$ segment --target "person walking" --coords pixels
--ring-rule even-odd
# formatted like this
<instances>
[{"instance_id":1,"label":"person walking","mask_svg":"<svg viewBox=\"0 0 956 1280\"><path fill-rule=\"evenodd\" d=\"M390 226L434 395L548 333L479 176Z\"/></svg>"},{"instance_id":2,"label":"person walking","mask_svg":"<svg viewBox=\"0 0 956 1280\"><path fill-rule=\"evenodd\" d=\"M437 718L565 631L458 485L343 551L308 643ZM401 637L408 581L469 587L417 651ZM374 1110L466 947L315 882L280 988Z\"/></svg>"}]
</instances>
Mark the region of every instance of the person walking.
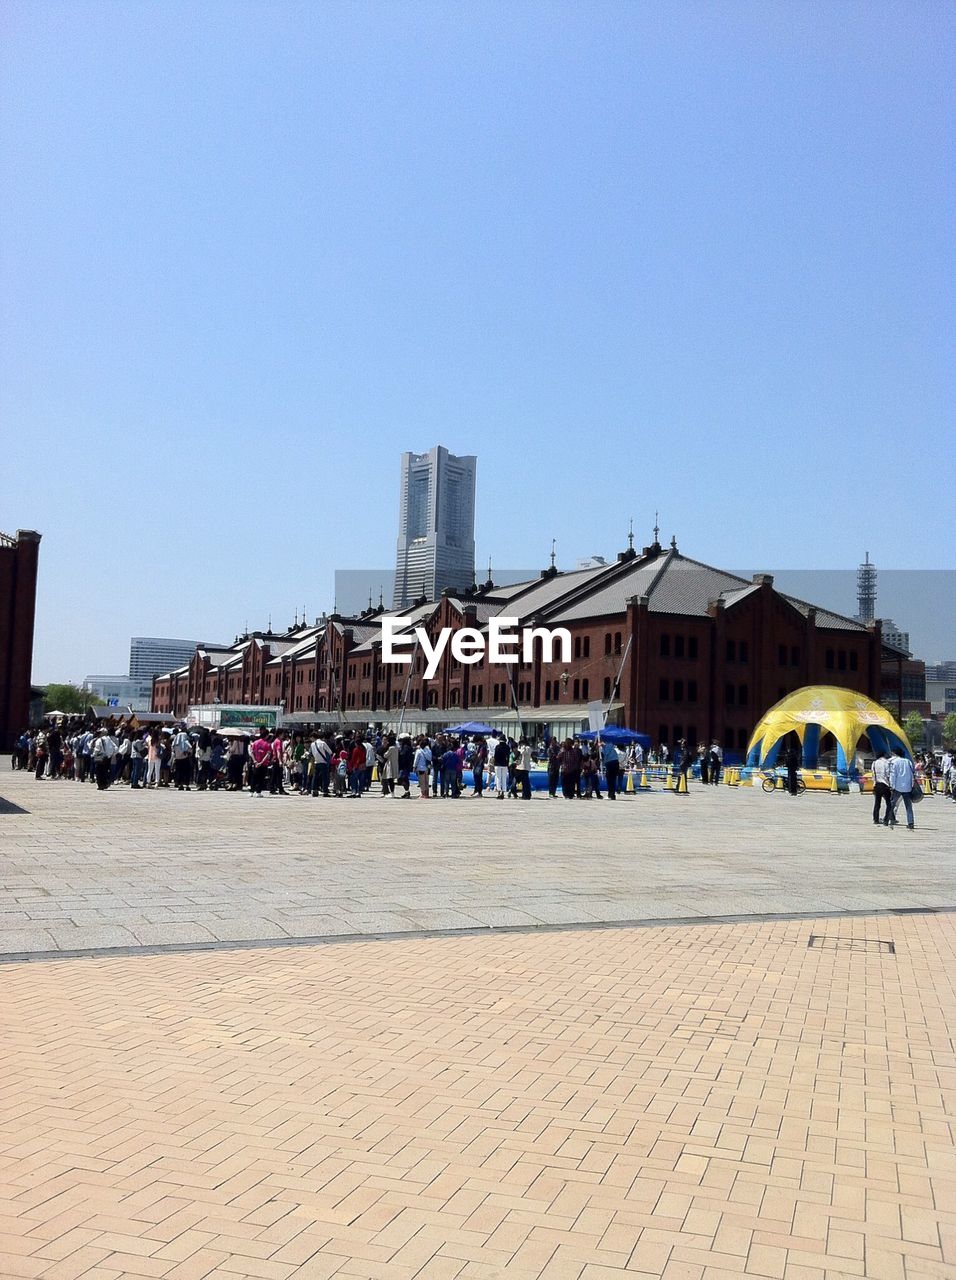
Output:
<instances>
[{"instance_id":1,"label":"person walking","mask_svg":"<svg viewBox=\"0 0 956 1280\"><path fill-rule=\"evenodd\" d=\"M620 771L620 762L616 747L605 738L602 742L602 755L606 781L608 798L614 801L618 790Z\"/></svg>"},{"instance_id":2,"label":"person walking","mask_svg":"<svg viewBox=\"0 0 956 1280\"><path fill-rule=\"evenodd\" d=\"M493 762L497 795L498 799L504 799L508 786L508 779L510 750L507 740L503 737L499 737L496 741L493 753Z\"/></svg>"},{"instance_id":3,"label":"person walking","mask_svg":"<svg viewBox=\"0 0 956 1280\"><path fill-rule=\"evenodd\" d=\"M902 747L895 747L889 765L889 782L892 793L890 826L898 825L897 812L901 798L905 809L907 829L913 830L915 826L912 801L912 793L915 783L915 774L912 761L905 756Z\"/></svg>"},{"instance_id":4,"label":"person walking","mask_svg":"<svg viewBox=\"0 0 956 1280\"><path fill-rule=\"evenodd\" d=\"M709 758L709 776L711 785L719 785L723 760L722 750L715 738L710 745L708 756Z\"/></svg>"},{"instance_id":5,"label":"person walking","mask_svg":"<svg viewBox=\"0 0 956 1280\"><path fill-rule=\"evenodd\" d=\"M885 812L882 817L882 825L889 825L892 819L892 791L890 783L890 766L886 753L881 751L877 755L873 762L872 769L874 802L872 815L874 824L881 825L881 812L885 804Z\"/></svg>"}]
</instances>

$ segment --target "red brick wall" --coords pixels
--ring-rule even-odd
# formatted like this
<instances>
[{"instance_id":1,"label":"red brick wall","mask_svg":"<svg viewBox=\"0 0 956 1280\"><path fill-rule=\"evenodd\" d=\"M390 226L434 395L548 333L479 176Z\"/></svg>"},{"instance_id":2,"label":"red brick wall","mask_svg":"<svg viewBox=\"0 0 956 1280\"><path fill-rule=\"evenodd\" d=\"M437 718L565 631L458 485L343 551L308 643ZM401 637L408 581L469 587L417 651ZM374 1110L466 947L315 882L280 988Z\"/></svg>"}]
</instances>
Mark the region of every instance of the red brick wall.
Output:
<instances>
[{"instance_id":1,"label":"red brick wall","mask_svg":"<svg viewBox=\"0 0 956 1280\"><path fill-rule=\"evenodd\" d=\"M5 750L11 747L17 735L28 724L29 712L39 547L40 535L33 531L19 531L11 546L5 540L0 546L0 747Z\"/></svg>"}]
</instances>

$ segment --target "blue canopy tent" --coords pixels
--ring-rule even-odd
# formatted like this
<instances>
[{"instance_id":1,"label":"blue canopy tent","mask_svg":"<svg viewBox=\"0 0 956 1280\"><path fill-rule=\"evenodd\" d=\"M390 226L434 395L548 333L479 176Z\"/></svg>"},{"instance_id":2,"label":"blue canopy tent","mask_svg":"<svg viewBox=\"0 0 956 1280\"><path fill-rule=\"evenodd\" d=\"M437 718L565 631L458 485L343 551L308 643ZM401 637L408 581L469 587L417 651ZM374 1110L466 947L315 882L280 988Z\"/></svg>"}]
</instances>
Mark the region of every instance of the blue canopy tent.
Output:
<instances>
[{"instance_id":1,"label":"blue canopy tent","mask_svg":"<svg viewBox=\"0 0 956 1280\"><path fill-rule=\"evenodd\" d=\"M647 750L652 746L651 739L648 735L614 725L609 725L599 731L586 731L577 735L580 739L590 741L598 738L616 745L640 744L643 749Z\"/></svg>"},{"instance_id":2,"label":"blue canopy tent","mask_svg":"<svg viewBox=\"0 0 956 1280\"><path fill-rule=\"evenodd\" d=\"M494 732L491 726L478 722L466 722L449 728L444 732L460 734L464 733L469 734L476 734L489 735Z\"/></svg>"}]
</instances>

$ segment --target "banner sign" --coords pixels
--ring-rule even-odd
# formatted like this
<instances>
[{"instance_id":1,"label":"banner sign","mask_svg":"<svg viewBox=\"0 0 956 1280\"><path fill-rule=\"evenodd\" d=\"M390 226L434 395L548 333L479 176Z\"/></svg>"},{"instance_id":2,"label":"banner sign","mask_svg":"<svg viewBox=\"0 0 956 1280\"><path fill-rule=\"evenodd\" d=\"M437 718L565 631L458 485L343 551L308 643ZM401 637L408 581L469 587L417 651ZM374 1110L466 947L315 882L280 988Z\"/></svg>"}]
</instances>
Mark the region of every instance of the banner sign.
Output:
<instances>
[{"instance_id":1,"label":"banner sign","mask_svg":"<svg viewBox=\"0 0 956 1280\"><path fill-rule=\"evenodd\" d=\"M241 708L222 708L220 712L219 727L252 728L263 726L273 729L277 727L277 710L273 708L261 708L243 707Z\"/></svg>"}]
</instances>

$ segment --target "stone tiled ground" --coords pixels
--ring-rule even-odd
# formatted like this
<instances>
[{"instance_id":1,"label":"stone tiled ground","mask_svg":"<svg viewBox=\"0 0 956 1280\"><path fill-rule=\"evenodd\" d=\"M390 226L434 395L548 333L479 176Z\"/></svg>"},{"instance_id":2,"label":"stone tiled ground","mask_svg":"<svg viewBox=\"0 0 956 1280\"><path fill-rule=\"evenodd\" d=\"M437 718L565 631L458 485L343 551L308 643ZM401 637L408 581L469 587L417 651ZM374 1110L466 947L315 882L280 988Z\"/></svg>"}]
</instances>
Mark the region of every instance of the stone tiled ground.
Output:
<instances>
[{"instance_id":1,"label":"stone tiled ground","mask_svg":"<svg viewBox=\"0 0 956 1280\"><path fill-rule=\"evenodd\" d=\"M670 919L733 914L875 910L956 904L956 804L930 797L919 807L916 833L872 827L867 797L812 794L796 799L746 790L696 788L687 798L661 793L603 802L461 800L457 802L384 800L376 794L354 802L114 789L103 795L87 785L43 782L3 770L0 792L26 813L0 812L0 953L308 937L499 926Z\"/></svg>"},{"instance_id":2,"label":"stone tiled ground","mask_svg":"<svg viewBox=\"0 0 956 1280\"><path fill-rule=\"evenodd\" d=\"M382 1277L386 1280L478 1278L729 1280L745 1275L783 1280L945 1280L956 1275L956 1057L953 1044L956 916L941 914L368 940L346 944L12 962L0 968L0 1276L68 1280ZM136 849L158 860L156 847L105 838L106 855L129 860Z\"/></svg>"}]
</instances>

